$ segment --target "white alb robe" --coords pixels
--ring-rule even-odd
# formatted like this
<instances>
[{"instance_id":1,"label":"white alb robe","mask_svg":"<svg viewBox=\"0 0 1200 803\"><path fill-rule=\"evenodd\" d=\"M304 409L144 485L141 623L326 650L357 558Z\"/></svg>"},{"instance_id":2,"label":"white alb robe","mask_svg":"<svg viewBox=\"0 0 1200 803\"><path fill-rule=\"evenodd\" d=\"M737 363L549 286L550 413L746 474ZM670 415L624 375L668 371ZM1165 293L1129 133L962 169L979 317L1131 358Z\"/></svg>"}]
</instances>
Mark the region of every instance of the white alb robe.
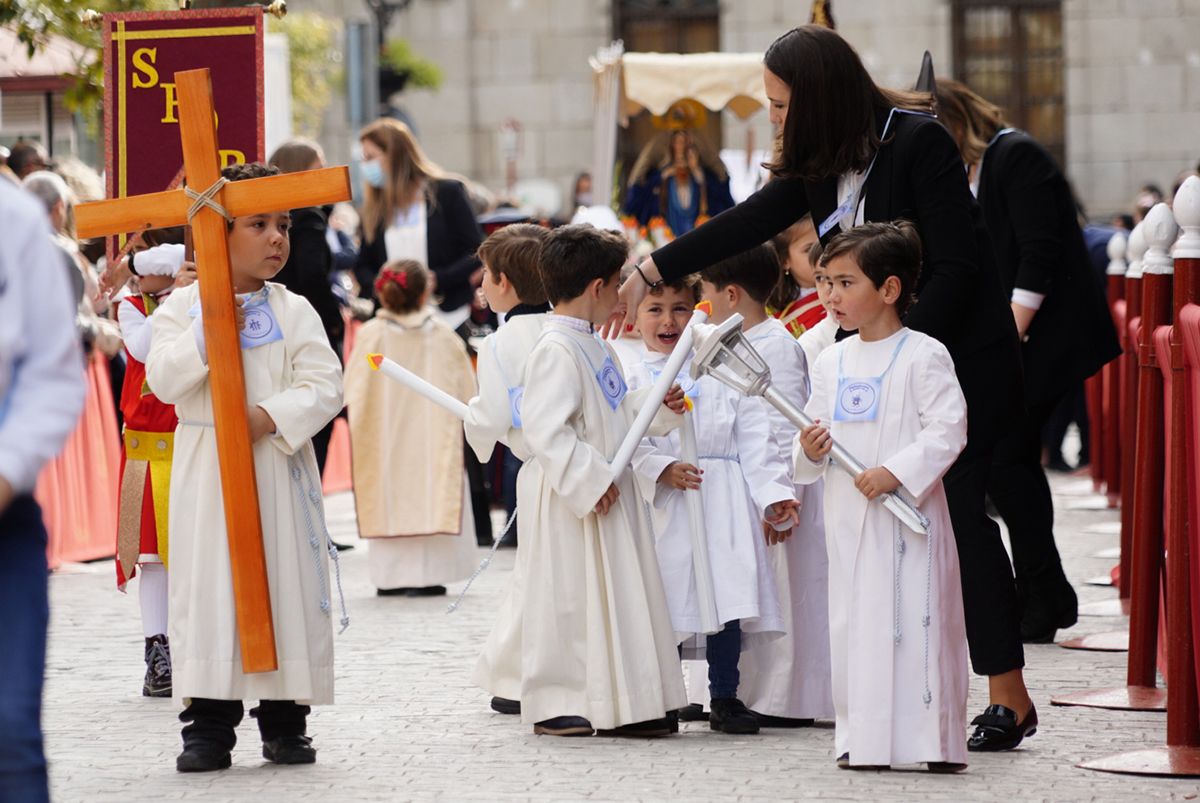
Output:
<instances>
[{"instance_id":1,"label":"white alb robe","mask_svg":"<svg viewBox=\"0 0 1200 803\"><path fill-rule=\"evenodd\" d=\"M893 473L932 524L929 539L904 527L877 501L869 501L854 486L853 476L827 462L813 464L796 442L796 479L805 483L825 479L825 528L829 559L830 627L836 731L835 756L848 752L853 765L901 765L935 761L966 763L965 729L968 682L967 647L957 552L941 479L966 444L966 407L948 351L936 339L904 328L884 341L864 342L856 335L821 353L812 371L812 394L805 412L830 424L831 435L868 467L883 466ZM844 355L844 377L875 377L885 370L899 340L907 334L906 342L882 381L878 414L873 422L834 421L840 357Z\"/></svg>"},{"instance_id":2,"label":"white alb robe","mask_svg":"<svg viewBox=\"0 0 1200 803\"><path fill-rule=\"evenodd\" d=\"M614 351L591 335L571 328L570 323L552 314L527 364L522 415L526 442L533 457L522 473L531 488L521 503L521 549L527 571L522 619L522 721L532 723L559 716L584 716L597 728L606 729L659 718L686 703L677 652L645 504L629 470L616 481L621 496L604 517L592 511L611 483L610 462L635 417L636 401L628 396L613 411L600 387L596 374ZM659 422L679 425L679 416L659 415Z\"/></svg>"},{"instance_id":3,"label":"white alb robe","mask_svg":"<svg viewBox=\"0 0 1200 803\"><path fill-rule=\"evenodd\" d=\"M511 396L523 388L525 364L541 333L547 317L544 312L507 318L499 330L487 337L480 348L477 366L478 395L470 401L465 426L467 440L482 463L489 460L497 442L505 443L518 460L527 461L530 455L521 429L514 426ZM473 682L493 695L508 699L519 699L521 678L521 623L524 595L523 551L519 548L509 585L473 674ZM523 465L517 476L517 505L520 510L527 492L526 469Z\"/></svg>"},{"instance_id":4,"label":"white alb robe","mask_svg":"<svg viewBox=\"0 0 1200 803\"><path fill-rule=\"evenodd\" d=\"M743 395L708 376L698 379L689 394L694 403L693 417L700 468L703 472L701 490L709 559L719 623L741 620L744 651L755 643L780 638L784 629L774 574L769 563L762 525L769 505L794 498L788 463L771 445L768 418L761 399ZM679 639L703 633L694 569L692 531L685 492L656 482L668 465L682 459L678 431L664 437L645 439L651 449L638 454L635 468L644 498L653 500L651 512L656 549L673 625ZM634 389L652 386L669 355L649 351L644 360L629 371L628 384Z\"/></svg>"},{"instance_id":5,"label":"white alb robe","mask_svg":"<svg viewBox=\"0 0 1200 803\"><path fill-rule=\"evenodd\" d=\"M827 719L834 717L829 647L828 570L824 533L822 489L820 481L810 486L796 485L796 498L801 500L800 519L786 542L768 547L779 590L786 635L775 642L758 645L743 654L739 667L741 674L740 697L752 711L777 717ZM801 408L809 398L808 362L799 342L773 317L748 329L746 338L770 366L772 386ZM793 443L798 429L775 408L767 404L773 446L791 468ZM824 320L800 338L820 328Z\"/></svg>"},{"instance_id":6,"label":"white alb robe","mask_svg":"<svg viewBox=\"0 0 1200 803\"><path fill-rule=\"evenodd\" d=\"M208 365L196 337L199 320L188 314L198 300L198 284L173 292L156 312L147 370L148 384L161 401L174 404L180 420L175 435L169 513L171 538L169 635L171 644L174 698L257 699L291 699L308 705L333 703L333 643L330 610L332 603L319 475L310 438L342 409L342 371L316 312L306 300L275 283L268 283L268 302L283 332L284 339L242 351L247 402L265 409L276 423L276 433L258 440L253 449L263 537L279 668L273 672L246 674L242 672L216 443ZM293 466L302 473L299 487L289 475ZM317 489L317 500L308 500L309 487ZM313 534L320 540L317 548L309 543Z\"/></svg>"}]
</instances>

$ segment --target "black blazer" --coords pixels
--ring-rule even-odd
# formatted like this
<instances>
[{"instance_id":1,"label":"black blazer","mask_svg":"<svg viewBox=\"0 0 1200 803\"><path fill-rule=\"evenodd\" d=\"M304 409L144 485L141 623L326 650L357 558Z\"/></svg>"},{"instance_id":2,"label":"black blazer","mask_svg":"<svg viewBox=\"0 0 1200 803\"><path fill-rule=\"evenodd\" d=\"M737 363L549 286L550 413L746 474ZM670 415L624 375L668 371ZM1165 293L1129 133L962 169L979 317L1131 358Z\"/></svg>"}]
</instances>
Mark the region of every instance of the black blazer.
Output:
<instances>
[{"instance_id":1,"label":"black blazer","mask_svg":"<svg viewBox=\"0 0 1200 803\"><path fill-rule=\"evenodd\" d=\"M292 210L292 226L289 231L290 251L288 260L274 279L293 291L307 299L319 315L331 346L341 359L344 334L344 320L341 313L341 306L331 287L331 275L333 264L331 250L326 240L327 218L324 210L315 207Z\"/></svg>"},{"instance_id":2,"label":"black blazer","mask_svg":"<svg viewBox=\"0 0 1200 803\"><path fill-rule=\"evenodd\" d=\"M461 182L449 178L433 181L426 204L428 268L437 276L436 294L441 298L440 308L445 311L453 311L471 303L474 291L469 277L481 265L475 254L483 239L483 233L470 206L465 189ZM354 273L361 287L361 296L374 297L374 279L387 260L384 232L391 221L384 221L369 243L364 236Z\"/></svg>"},{"instance_id":3,"label":"black blazer","mask_svg":"<svg viewBox=\"0 0 1200 803\"><path fill-rule=\"evenodd\" d=\"M1103 286L1093 271L1068 184L1051 155L1025 132L1015 131L997 139L985 152L979 176L979 198L1006 294L1016 287L1046 296L1032 321L1022 348L1027 402L1031 405L1049 403L1121 353Z\"/></svg>"},{"instance_id":4,"label":"black blazer","mask_svg":"<svg viewBox=\"0 0 1200 803\"><path fill-rule=\"evenodd\" d=\"M935 118L897 113L864 187L864 221L908 220L914 223L923 241L924 261L916 289L918 299L905 316L905 325L939 339L950 351L969 409L970 442L982 448L1003 434L1012 414L1021 404L1020 359L1014 319L997 270L979 206L971 195L961 158L953 140ZM674 279L761 244L810 212L817 227L837 208L837 175L815 183L797 179L774 179L745 201L655 252L653 257L664 278ZM841 229L835 225L822 239L827 244Z\"/></svg>"}]
</instances>

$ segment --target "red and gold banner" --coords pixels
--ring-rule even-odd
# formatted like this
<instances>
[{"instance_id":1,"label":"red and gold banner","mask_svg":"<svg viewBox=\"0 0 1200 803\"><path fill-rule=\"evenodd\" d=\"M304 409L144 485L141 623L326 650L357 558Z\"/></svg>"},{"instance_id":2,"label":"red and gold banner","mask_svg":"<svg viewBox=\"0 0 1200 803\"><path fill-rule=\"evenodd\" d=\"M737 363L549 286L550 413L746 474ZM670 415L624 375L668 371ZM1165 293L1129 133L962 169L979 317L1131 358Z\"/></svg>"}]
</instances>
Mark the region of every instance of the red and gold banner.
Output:
<instances>
[{"instance_id":1,"label":"red and gold banner","mask_svg":"<svg viewBox=\"0 0 1200 803\"><path fill-rule=\"evenodd\" d=\"M263 44L263 8L251 7L170 12L140 12L104 15L105 109L107 188L110 199L167 190L180 174L183 163L178 124L178 103L173 76L180 71L207 67L211 72L222 166L240 162L264 161Z\"/></svg>"}]
</instances>

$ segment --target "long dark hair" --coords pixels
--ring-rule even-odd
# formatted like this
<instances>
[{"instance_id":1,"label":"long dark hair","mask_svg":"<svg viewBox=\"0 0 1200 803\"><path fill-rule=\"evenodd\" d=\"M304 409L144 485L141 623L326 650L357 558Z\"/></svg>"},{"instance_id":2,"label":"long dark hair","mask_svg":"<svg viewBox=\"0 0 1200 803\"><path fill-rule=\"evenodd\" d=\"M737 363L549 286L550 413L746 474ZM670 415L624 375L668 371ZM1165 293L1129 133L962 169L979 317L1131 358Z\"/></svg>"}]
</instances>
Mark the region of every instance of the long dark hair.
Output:
<instances>
[{"instance_id":1,"label":"long dark hair","mask_svg":"<svg viewBox=\"0 0 1200 803\"><path fill-rule=\"evenodd\" d=\"M881 142L876 130L892 107L930 113L934 106L929 93L895 91L879 88L867 72L856 51L837 33L819 25L806 25L792 29L774 41L764 54L764 65L790 87L791 97L785 123L777 142L775 159L765 166L776 176L816 181L848 172L865 170Z\"/></svg>"}]
</instances>

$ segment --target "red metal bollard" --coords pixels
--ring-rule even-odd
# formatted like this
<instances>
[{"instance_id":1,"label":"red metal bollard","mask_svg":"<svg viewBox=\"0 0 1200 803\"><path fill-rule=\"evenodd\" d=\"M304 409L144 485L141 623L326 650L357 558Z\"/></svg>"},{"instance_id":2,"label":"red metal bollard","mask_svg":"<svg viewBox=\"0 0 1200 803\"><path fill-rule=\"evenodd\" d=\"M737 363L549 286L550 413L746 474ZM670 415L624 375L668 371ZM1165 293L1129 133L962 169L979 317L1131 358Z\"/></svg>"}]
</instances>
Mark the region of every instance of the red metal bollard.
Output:
<instances>
[{"instance_id":1,"label":"red metal bollard","mask_svg":"<svg viewBox=\"0 0 1200 803\"><path fill-rule=\"evenodd\" d=\"M1133 526L1122 526L1123 564L1127 559L1131 570L1121 572L1131 588L1131 619L1127 638L1129 650L1126 686L1053 696L1051 704L1134 710L1165 710L1167 696L1165 690L1157 688L1155 665L1160 583L1163 553L1161 504L1163 467L1163 419L1162 376L1152 359L1153 345L1152 334L1156 325L1168 323L1170 312L1170 276L1152 276L1142 270L1154 259L1171 264L1166 251L1171 239L1159 243L1143 237L1151 222L1149 217L1130 234L1130 253L1132 258L1127 275L1127 315L1132 316L1138 311L1130 305L1136 300L1141 301L1141 320L1152 325L1126 330L1137 339L1127 346L1126 357L1131 360L1138 391L1136 405L1126 405L1128 419L1136 409L1136 438L1129 440L1134 467L1133 481L1125 484L1123 511ZM1089 638L1099 644L1119 634L1098 634ZM1151 242L1156 248L1139 261L1145 242ZM1168 207L1156 214L1174 226Z\"/></svg>"},{"instance_id":2,"label":"red metal bollard","mask_svg":"<svg viewBox=\"0 0 1200 803\"><path fill-rule=\"evenodd\" d=\"M1117 507L1121 497L1121 455L1120 426L1122 412L1121 403L1121 357L1105 365L1102 372L1104 393L1103 440L1106 493L1110 507ZM1128 240L1118 232L1109 240L1108 251L1110 260L1107 272L1107 295L1110 311L1119 332L1124 316L1124 299L1126 264L1124 258ZM1127 585L1122 578L1118 584Z\"/></svg>"},{"instance_id":3,"label":"red metal bollard","mask_svg":"<svg viewBox=\"0 0 1200 803\"><path fill-rule=\"evenodd\" d=\"M1121 508L1121 548L1119 589L1121 599L1129 601L1132 589L1133 519L1133 494L1136 452L1135 448L1139 373L1137 363L1136 327L1140 325L1142 293L1142 261L1146 248L1140 224L1129 237L1128 252L1130 262L1125 278L1125 313L1120 332L1124 353L1121 358L1121 409L1120 438L1126 447L1121 453L1121 481L1124 492Z\"/></svg>"}]
</instances>

